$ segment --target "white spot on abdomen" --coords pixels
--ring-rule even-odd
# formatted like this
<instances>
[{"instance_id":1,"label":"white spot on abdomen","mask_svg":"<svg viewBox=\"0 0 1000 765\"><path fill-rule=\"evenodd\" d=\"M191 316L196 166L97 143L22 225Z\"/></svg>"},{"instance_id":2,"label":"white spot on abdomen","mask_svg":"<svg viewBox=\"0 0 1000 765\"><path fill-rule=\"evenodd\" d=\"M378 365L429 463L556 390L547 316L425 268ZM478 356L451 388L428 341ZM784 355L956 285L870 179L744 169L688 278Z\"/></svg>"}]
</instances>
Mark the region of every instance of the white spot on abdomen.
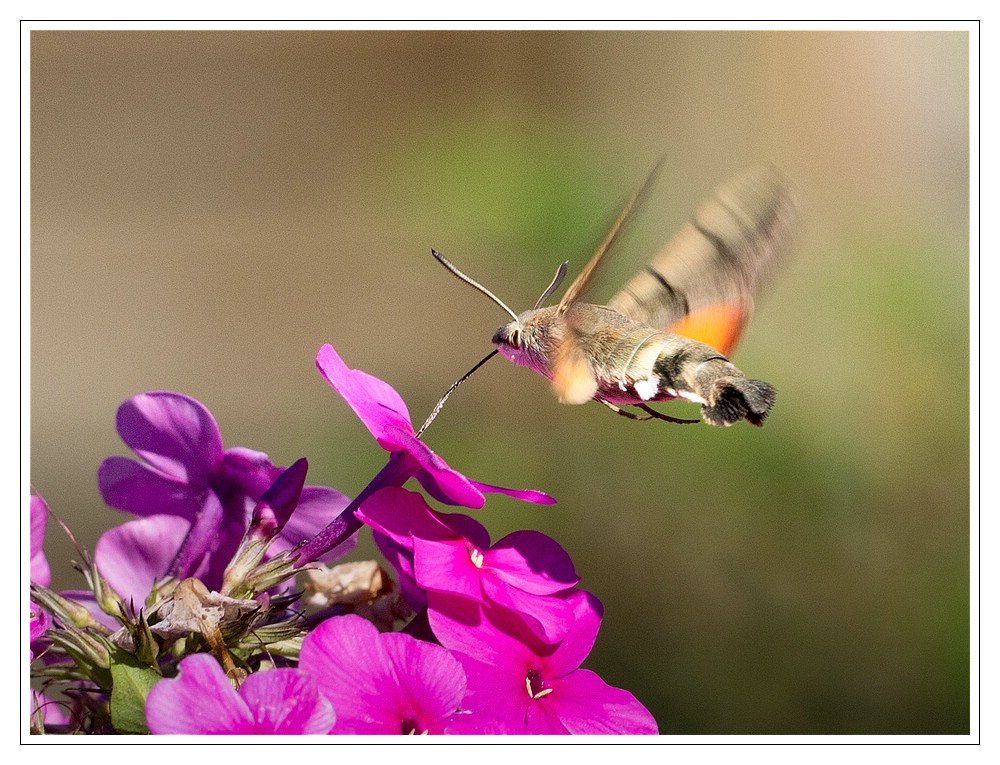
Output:
<instances>
[{"instance_id":1,"label":"white spot on abdomen","mask_svg":"<svg viewBox=\"0 0 1000 765\"><path fill-rule=\"evenodd\" d=\"M659 380L658 376L654 375L646 379L637 381L632 385L636 393L643 401L650 400L657 395L659 388Z\"/></svg>"}]
</instances>

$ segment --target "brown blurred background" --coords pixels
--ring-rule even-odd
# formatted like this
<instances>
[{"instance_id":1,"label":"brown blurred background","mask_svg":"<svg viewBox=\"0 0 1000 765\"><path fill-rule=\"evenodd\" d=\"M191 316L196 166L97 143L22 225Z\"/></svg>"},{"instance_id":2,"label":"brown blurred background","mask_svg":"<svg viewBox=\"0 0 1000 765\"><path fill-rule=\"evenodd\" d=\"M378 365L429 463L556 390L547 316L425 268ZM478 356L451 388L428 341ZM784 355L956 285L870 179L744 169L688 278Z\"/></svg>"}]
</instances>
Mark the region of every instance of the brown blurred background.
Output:
<instances>
[{"instance_id":1,"label":"brown blurred background","mask_svg":"<svg viewBox=\"0 0 1000 765\"><path fill-rule=\"evenodd\" d=\"M969 39L959 32L37 32L31 35L31 480L86 547L125 516L102 505L95 472L104 456L126 452L113 427L119 402L140 391L170 388L196 397L214 412L226 443L267 451L278 465L309 457L310 480L356 494L386 457L314 369L315 352L330 341L348 362L394 384L419 425L445 388L486 352L504 313L445 272L429 255L434 246L520 311L530 306L562 259L578 272L623 200L660 156L667 157L661 182L617 256L602 298L644 261L719 181L755 162L774 162L796 183L803 214L786 268L764 301L734 361L781 391L765 429L630 423L597 405L561 407L540 377L495 359L458 391L428 432L427 441L455 467L483 482L545 489L561 501L548 509L493 497L477 515L497 538L517 528L540 528L570 551L584 585L606 605L603 629L587 666L640 698L667 733L967 733L969 729ZM70 546L51 523L46 546L58 588L78 587Z\"/></svg>"}]
</instances>

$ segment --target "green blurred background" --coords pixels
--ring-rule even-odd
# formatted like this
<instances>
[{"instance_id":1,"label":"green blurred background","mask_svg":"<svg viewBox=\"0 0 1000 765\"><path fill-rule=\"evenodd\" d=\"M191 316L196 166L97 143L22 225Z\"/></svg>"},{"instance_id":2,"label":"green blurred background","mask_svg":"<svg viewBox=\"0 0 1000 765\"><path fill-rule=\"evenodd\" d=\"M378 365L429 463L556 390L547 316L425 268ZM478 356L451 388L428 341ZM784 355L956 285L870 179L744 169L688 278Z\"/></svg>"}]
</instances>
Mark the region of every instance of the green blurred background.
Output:
<instances>
[{"instance_id":1,"label":"green blurred background","mask_svg":"<svg viewBox=\"0 0 1000 765\"><path fill-rule=\"evenodd\" d=\"M116 407L135 392L170 388L197 397L215 413L226 443L265 450L278 465L309 457L310 481L357 493L386 459L351 412L313 370L316 350L330 341L348 362L394 384L419 425L446 387L484 354L505 314L445 272L429 255L434 246L520 311L530 306L562 259L577 273L622 202L661 155L665 172L595 297L604 299L674 231L719 181L755 162L774 162L795 182L803 212L788 258L733 359L749 374L770 380L781 393L765 429L631 423L599 406L562 407L539 376L495 359L458 391L426 436L454 467L483 482L545 489L561 501L549 509L493 497L477 515L497 538L517 528L540 528L568 549L585 586L605 604L604 627L587 665L611 684L629 689L654 713L663 732L694 734L960 734L969 732L969 38L965 32L35 32L31 35L31 480L86 547L124 516L103 506L94 474L104 456L126 452L113 427ZM57 587L80 587L70 545L51 523L46 544Z\"/></svg>"}]
</instances>

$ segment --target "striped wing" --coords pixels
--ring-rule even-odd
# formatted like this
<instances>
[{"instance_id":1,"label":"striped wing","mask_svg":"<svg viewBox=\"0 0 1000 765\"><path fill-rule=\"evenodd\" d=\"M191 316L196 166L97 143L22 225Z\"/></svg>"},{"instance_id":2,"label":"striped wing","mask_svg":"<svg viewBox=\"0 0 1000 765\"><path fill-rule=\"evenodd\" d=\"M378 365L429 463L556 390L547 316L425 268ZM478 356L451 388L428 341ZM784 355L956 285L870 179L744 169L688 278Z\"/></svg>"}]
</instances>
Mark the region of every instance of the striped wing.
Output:
<instances>
[{"instance_id":1,"label":"striped wing","mask_svg":"<svg viewBox=\"0 0 1000 765\"><path fill-rule=\"evenodd\" d=\"M777 253L788 237L795 215L795 205L785 180L773 167L760 167L747 170L722 184L645 268L634 277L609 301L608 306L637 322L703 342L727 355L734 347L752 314L754 297L774 265Z\"/></svg>"}]
</instances>

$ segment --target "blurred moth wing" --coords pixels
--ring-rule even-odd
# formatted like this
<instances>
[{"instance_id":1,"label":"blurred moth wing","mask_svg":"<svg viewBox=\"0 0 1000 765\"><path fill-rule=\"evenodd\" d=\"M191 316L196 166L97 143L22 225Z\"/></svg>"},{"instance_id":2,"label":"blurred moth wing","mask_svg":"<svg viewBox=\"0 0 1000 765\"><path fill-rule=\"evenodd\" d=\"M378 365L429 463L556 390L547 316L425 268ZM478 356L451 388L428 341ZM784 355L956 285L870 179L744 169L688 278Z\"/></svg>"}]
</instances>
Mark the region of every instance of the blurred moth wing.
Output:
<instances>
[{"instance_id":1,"label":"blurred moth wing","mask_svg":"<svg viewBox=\"0 0 1000 765\"><path fill-rule=\"evenodd\" d=\"M774 269L778 253L790 234L795 215L795 205L785 180L775 168L766 166L749 169L722 184L713 195L699 206L693 218L678 231L644 269L635 275L608 303L609 307L639 323L703 342L725 355L732 351L753 314L755 297Z\"/></svg>"},{"instance_id":2,"label":"blurred moth wing","mask_svg":"<svg viewBox=\"0 0 1000 765\"><path fill-rule=\"evenodd\" d=\"M557 345L552 367L552 384L560 403L581 404L593 399L598 392L598 383L592 371L591 365L584 351L584 346L579 337L565 339Z\"/></svg>"},{"instance_id":3,"label":"blurred moth wing","mask_svg":"<svg viewBox=\"0 0 1000 765\"><path fill-rule=\"evenodd\" d=\"M599 268L624 229L625 225L647 196L662 168L662 158L649 174L643 184L629 199L605 238L579 275L569 286L555 309L556 316L567 318L564 336L558 345L556 355L552 361L550 378L559 402L570 404L581 404L593 399L599 388L581 336L575 330L579 311L573 311L574 317L567 316L572 306L576 305L592 282Z\"/></svg>"}]
</instances>

